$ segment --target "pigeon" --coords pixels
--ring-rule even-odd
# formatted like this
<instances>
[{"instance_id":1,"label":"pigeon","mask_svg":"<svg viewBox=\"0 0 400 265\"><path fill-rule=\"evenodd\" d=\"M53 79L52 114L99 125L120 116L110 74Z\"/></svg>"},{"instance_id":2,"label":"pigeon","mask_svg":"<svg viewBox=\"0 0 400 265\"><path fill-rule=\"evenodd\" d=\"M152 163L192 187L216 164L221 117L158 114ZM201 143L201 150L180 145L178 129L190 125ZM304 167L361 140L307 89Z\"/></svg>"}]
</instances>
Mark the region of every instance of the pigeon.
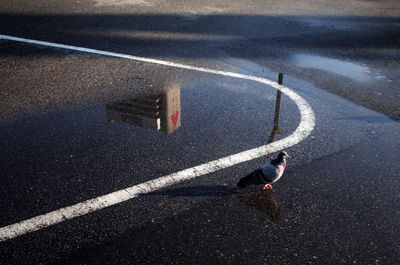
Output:
<instances>
[{"instance_id":1,"label":"pigeon","mask_svg":"<svg viewBox=\"0 0 400 265\"><path fill-rule=\"evenodd\" d=\"M237 184L238 187L243 188L247 187L251 185L256 185L265 184L263 189L273 189L271 184L279 180L283 174L286 166L286 158L289 157L286 151L282 151L278 154L277 158L263 165L261 168L257 169L243 178L241 178Z\"/></svg>"}]
</instances>

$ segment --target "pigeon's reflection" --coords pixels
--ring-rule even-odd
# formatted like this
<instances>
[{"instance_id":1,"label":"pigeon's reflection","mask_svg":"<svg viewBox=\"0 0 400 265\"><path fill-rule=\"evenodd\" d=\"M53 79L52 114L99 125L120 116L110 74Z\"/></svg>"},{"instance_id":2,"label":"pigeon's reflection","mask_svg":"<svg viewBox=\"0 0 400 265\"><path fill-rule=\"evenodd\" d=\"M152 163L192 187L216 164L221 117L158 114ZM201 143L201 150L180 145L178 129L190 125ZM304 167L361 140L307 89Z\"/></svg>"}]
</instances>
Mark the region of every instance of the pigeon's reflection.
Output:
<instances>
[{"instance_id":1,"label":"pigeon's reflection","mask_svg":"<svg viewBox=\"0 0 400 265\"><path fill-rule=\"evenodd\" d=\"M240 202L246 205L258 210L266 213L271 216L273 221L279 221L280 217L280 209L279 204L277 200L273 195L273 192L269 190L264 190L259 193L252 194L245 197L240 197Z\"/></svg>"}]
</instances>

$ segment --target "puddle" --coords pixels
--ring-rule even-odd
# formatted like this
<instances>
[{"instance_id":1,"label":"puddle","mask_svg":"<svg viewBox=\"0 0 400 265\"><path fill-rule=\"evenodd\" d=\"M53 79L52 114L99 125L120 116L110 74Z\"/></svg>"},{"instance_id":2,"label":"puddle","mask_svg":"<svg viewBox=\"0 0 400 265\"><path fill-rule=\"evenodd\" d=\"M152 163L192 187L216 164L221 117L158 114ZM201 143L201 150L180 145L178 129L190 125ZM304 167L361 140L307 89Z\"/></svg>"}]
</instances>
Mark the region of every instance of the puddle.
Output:
<instances>
[{"instance_id":1,"label":"puddle","mask_svg":"<svg viewBox=\"0 0 400 265\"><path fill-rule=\"evenodd\" d=\"M342 20L330 19L314 17L303 17L296 19L299 21L307 24L312 27L325 27L334 29L349 30L353 30L358 28L358 26L353 23L351 23L347 21Z\"/></svg>"},{"instance_id":2,"label":"puddle","mask_svg":"<svg viewBox=\"0 0 400 265\"><path fill-rule=\"evenodd\" d=\"M144 0L95 0L96 4L96 6L121 6L130 5L149 6L153 6L154 4Z\"/></svg>"},{"instance_id":3,"label":"puddle","mask_svg":"<svg viewBox=\"0 0 400 265\"><path fill-rule=\"evenodd\" d=\"M324 70L330 72L347 77L359 82L364 82L371 81L375 79L383 79L386 77L381 75L373 73L370 68L362 65L346 61L325 57L313 55L305 54L299 54L294 56L294 60L298 66L306 68L311 68Z\"/></svg>"},{"instance_id":4,"label":"puddle","mask_svg":"<svg viewBox=\"0 0 400 265\"><path fill-rule=\"evenodd\" d=\"M188 14L184 14L180 15L183 20L185 20L190 21L199 19L201 16L200 14L192 13L186 13Z\"/></svg>"},{"instance_id":5,"label":"puddle","mask_svg":"<svg viewBox=\"0 0 400 265\"><path fill-rule=\"evenodd\" d=\"M142 90L139 82L134 85L136 93L90 104L44 112L3 121L0 125L0 160L5 184L0 190L6 197L14 197L9 191L18 189L29 195L21 199L21 204L35 211L35 202L41 198L51 197L62 204L63 200L71 201L88 199L97 196L99 191L104 194L187 168L266 144L268 142L284 138L294 130L299 122L299 117L290 114L298 112L295 104L275 89L241 80L242 85L251 87L252 92L246 93L244 87L235 89L236 81L229 78L205 78L191 81L187 83L171 83L159 84L149 88L144 81ZM8 213L9 220L4 216L4 225L11 222L13 214ZM26 217L33 216L33 212L26 211ZM65 196L64 190L71 191ZM272 97L266 97L268 91Z\"/></svg>"},{"instance_id":6,"label":"puddle","mask_svg":"<svg viewBox=\"0 0 400 265\"><path fill-rule=\"evenodd\" d=\"M335 120L343 120L358 121L365 122L371 124L377 124L390 123L394 121L388 117L384 116L375 116L371 115L369 116L353 116L349 117L335 118Z\"/></svg>"},{"instance_id":7,"label":"puddle","mask_svg":"<svg viewBox=\"0 0 400 265\"><path fill-rule=\"evenodd\" d=\"M278 201L273 194L272 191L260 191L262 192L252 193L253 194L243 196L239 199L241 203L252 208L263 212L267 214L271 217L273 221L279 221L280 219L280 207Z\"/></svg>"}]
</instances>

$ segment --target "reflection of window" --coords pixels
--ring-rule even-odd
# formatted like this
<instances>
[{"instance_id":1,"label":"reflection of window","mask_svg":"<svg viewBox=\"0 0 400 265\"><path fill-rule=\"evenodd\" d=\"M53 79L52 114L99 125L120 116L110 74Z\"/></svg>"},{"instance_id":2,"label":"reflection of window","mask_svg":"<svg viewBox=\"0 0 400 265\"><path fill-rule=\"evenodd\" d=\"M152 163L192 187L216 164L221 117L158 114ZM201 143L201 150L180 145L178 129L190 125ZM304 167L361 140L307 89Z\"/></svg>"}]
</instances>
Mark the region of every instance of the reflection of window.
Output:
<instances>
[{"instance_id":1,"label":"reflection of window","mask_svg":"<svg viewBox=\"0 0 400 265\"><path fill-rule=\"evenodd\" d=\"M159 92L152 95L144 95L128 99L124 101L106 104L107 118L108 122L123 122L146 128L162 131L167 134L170 134L181 126L180 85L170 85L160 90Z\"/></svg>"}]
</instances>

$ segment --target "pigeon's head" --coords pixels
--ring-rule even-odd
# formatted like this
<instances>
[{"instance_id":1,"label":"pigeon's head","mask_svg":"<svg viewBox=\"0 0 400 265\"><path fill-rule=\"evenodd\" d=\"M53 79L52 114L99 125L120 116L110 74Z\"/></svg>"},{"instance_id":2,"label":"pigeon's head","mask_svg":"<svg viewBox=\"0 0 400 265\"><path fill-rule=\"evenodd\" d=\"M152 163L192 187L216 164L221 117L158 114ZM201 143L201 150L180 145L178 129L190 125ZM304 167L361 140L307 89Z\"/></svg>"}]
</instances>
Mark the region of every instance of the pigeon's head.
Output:
<instances>
[{"instance_id":1,"label":"pigeon's head","mask_svg":"<svg viewBox=\"0 0 400 265\"><path fill-rule=\"evenodd\" d=\"M286 160L287 156L288 158L289 156L286 151L281 151L278 155L278 159L280 160L284 160L282 161Z\"/></svg>"}]
</instances>

